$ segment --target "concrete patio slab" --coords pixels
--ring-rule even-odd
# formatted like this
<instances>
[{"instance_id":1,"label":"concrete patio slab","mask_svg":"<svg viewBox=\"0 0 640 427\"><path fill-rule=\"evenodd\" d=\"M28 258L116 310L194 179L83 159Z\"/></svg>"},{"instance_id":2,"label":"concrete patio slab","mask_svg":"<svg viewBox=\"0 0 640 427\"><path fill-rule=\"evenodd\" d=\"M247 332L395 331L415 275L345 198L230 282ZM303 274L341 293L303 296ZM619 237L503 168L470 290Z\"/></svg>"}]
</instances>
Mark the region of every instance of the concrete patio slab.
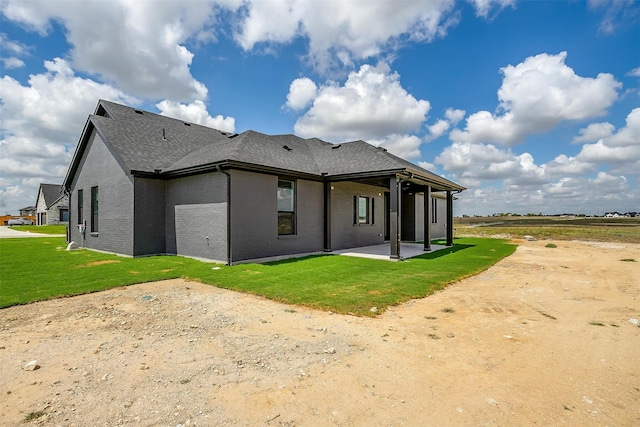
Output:
<instances>
[{"instance_id":1,"label":"concrete patio slab","mask_svg":"<svg viewBox=\"0 0 640 427\"><path fill-rule=\"evenodd\" d=\"M423 244L413 243L400 243L400 259L394 259L390 258L390 243L385 244L375 245L334 251L331 253L340 255L392 261L397 261L407 259L447 248L447 245L437 245L431 244L431 252L425 252L423 249Z\"/></svg>"}]
</instances>

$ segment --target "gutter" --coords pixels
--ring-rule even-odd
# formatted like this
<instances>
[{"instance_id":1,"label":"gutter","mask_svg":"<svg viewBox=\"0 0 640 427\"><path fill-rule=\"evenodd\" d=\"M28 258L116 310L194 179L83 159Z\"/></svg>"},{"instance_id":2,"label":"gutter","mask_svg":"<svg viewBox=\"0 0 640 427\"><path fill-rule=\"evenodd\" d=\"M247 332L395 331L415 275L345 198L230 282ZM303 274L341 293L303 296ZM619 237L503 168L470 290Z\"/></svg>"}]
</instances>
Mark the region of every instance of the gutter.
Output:
<instances>
[{"instance_id":1,"label":"gutter","mask_svg":"<svg viewBox=\"0 0 640 427\"><path fill-rule=\"evenodd\" d=\"M219 171L227 176L227 265L232 266L232 248L231 241L232 237L231 228L231 177L230 173L219 167L217 168Z\"/></svg>"}]
</instances>

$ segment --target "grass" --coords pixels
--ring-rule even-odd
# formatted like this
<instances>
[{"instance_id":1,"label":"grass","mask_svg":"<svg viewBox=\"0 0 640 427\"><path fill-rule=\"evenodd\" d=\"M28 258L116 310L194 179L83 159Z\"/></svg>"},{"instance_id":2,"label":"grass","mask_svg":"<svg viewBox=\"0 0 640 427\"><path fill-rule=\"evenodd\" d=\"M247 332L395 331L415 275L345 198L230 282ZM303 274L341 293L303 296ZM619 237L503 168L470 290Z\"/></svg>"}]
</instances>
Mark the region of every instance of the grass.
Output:
<instances>
[{"instance_id":1,"label":"grass","mask_svg":"<svg viewBox=\"0 0 640 427\"><path fill-rule=\"evenodd\" d=\"M23 420L23 423L27 423L34 420L39 418L45 415L46 413L43 411L36 411L26 414Z\"/></svg>"},{"instance_id":2,"label":"grass","mask_svg":"<svg viewBox=\"0 0 640 427\"><path fill-rule=\"evenodd\" d=\"M10 226L9 228L17 231L56 235L66 235L66 225L48 225L44 226L30 225L24 225L20 226Z\"/></svg>"},{"instance_id":3,"label":"grass","mask_svg":"<svg viewBox=\"0 0 640 427\"><path fill-rule=\"evenodd\" d=\"M549 243L544 246L547 248L557 248L557 245L552 243Z\"/></svg>"},{"instance_id":4,"label":"grass","mask_svg":"<svg viewBox=\"0 0 640 427\"><path fill-rule=\"evenodd\" d=\"M625 259L621 259L620 261L627 262L638 262L635 259L631 258L623 258Z\"/></svg>"},{"instance_id":5,"label":"grass","mask_svg":"<svg viewBox=\"0 0 640 427\"><path fill-rule=\"evenodd\" d=\"M515 238L522 238L526 235L530 235L539 240L571 240L634 243L640 243L640 218L611 218L549 217L474 217L472 218L454 218L454 224L457 236L472 236L476 237L501 236L509 236Z\"/></svg>"},{"instance_id":6,"label":"grass","mask_svg":"<svg viewBox=\"0 0 640 427\"><path fill-rule=\"evenodd\" d=\"M591 321L590 320L589 325L598 326L605 326L605 324L601 322L597 321Z\"/></svg>"},{"instance_id":7,"label":"grass","mask_svg":"<svg viewBox=\"0 0 640 427\"><path fill-rule=\"evenodd\" d=\"M376 316L369 309L376 306L379 314L387 307L415 298L424 297L460 279L477 274L515 251L516 246L500 239L465 238L455 240L453 248L427 253L403 262L392 262L334 255L315 256L263 264L245 264L212 269L213 264L176 256L158 256L133 259L85 250L66 251L64 238L49 237L30 239L0 239L0 308L25 303L104 290L139 283L174 278L183 278L264 297L285 303L365 316Z\"/></svg>"}]
</instances>

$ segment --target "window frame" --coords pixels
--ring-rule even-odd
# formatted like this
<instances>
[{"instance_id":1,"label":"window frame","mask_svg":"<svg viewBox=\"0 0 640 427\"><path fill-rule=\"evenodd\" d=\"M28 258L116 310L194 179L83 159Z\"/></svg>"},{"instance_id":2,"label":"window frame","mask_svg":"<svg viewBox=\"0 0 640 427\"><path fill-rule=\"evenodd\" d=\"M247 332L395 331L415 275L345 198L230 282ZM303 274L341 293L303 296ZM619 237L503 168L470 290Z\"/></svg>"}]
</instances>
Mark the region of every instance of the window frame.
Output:
<instances>
[{"instance_id":1,"label":"window frame","mask_svg":"<svg viewBox=\"0 0 640 427\"><path fill-rule=\"evenodd\" d=\"M437 222L437 198L432 198L431 201L431 222L434 224L438 223Z\"/></svg>"},{"instance_id":2,"label":"window frame","mask_svg":"<svg viewBox=\"0 0 640 427\"><path fill-rule=\"evenodd\" d=\"M62 222L69 222L69 209L67 208L60 208L59 211L59 221ZM67 219L65 220L63 214L66 212Z\"/></svg>"},{"instance_id":3,"label":"window frame","mask_svg":"<svg viewBox=\"0 0 640 427\"><path fill-rule=\"evenodd\" d=\"M374 225L375 223L374 219L375 207L375 199L373 196L353 195L353 225L356 226ZM363 217L361 214L361 207L365 207L365 214ZM364 200L364 205L361 205L361 200Z\"/></svg>"},{"instance_id":4,"label":"window frame","mask_svg":"<svg viewBox=\"0 0 640 427\"><path fill-rule=\"evenodd\" d=\"M99 186L91 187L91 233L97 233L99 229L98 225L99 221Z\"/></svg>"},{"instance_id":5,"label":"window frame","mask_svg":"<svg viewBox=\"0 0 640 427\"><path fill-rule=\"evenodd\" d=\"M78 215L77 224L79 225L83 224L84 217L84 213L83 210L84 206L83 189L79 189L77 192L77 217Z\"/></svg>"},{"instance_id":6,"label":"window frame","mask_svg":"<svg viewBox=\"0 0 640 427\"><path fill-rule=\"evenodd\" d=\"M358 196L357 199L358 204L357 205L357 210L358 214L357 218L358 222L358 225L366 225L370 224L370 197L366 196ZM362 211L364 207L364 213Z\"/></svg>"},{"instance_id":7,"label":"window frame","mask_svg":"<svg viewBox=\"0 0 640 427\"><path fill-rule=\"evenodd\" d=\"M279 237L284 236L293 236L297 235L297 184L296 180L292 179L278 177L276 198L278 218L277 227L277 233ZM286 209L281 209L279 194L281 190L291 190L291 201L290 206ZM291 227L284 228L282 227L281 218L285 218L286 216ZM280 184L285 183L289 184L288 187Z\"/></svg>"}]
</instances>

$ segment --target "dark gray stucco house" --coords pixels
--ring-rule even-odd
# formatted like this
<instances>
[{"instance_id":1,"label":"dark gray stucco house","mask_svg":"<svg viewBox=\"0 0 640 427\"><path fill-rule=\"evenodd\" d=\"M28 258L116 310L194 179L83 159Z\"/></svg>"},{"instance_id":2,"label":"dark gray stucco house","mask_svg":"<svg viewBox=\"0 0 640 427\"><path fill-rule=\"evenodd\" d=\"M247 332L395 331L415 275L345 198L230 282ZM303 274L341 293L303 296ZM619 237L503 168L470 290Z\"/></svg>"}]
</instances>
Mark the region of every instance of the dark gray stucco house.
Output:
<instances>
[{"instance_id":1,"label":"dark gray stucco house","mask_svg":"<svg viewBox=\"0 0 640 427\"><path fill-rule=\"evenodd\" d=\"M451 246L453 235L453 194L465 188L362 141L333 144L313 138L304 139L291 135L267 135L252 131L233 134L101 100L86 123L63 184L70 201L70 239L83 247L133 256L175 254L230 263L269 257L336 250L390 242L390 257L399 258L400 240L413 241L424 240L425 250L429 250L431 238L444 237Z\"/></svg>"}]
</instances>

